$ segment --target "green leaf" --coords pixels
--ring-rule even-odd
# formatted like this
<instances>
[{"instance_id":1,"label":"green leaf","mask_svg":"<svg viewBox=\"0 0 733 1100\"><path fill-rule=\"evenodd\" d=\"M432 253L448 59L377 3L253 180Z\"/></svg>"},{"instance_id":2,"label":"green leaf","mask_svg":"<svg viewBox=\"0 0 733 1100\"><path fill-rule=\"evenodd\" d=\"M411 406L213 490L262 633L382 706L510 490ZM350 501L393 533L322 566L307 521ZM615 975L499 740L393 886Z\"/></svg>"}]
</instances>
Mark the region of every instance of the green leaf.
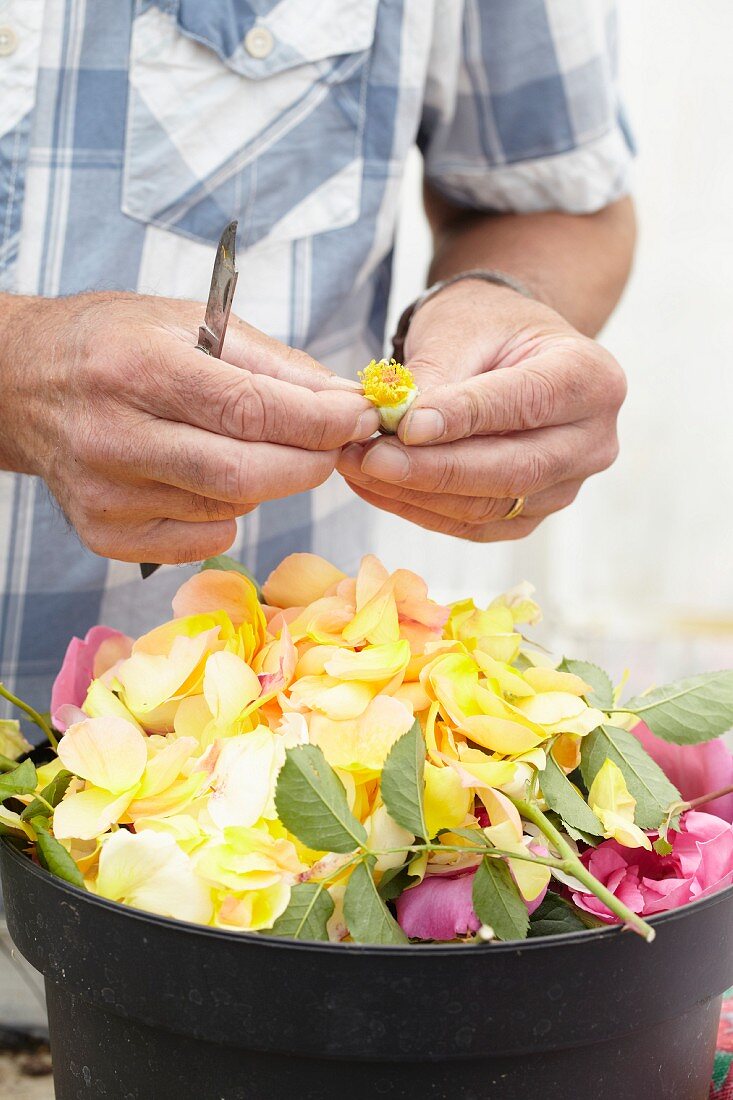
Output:
<instances>
[{"instance_id":1,"label":"green leaf","mask_svg":"<svg viewBox=\"0 0 733 1100\"><path fill-rule=\"evenodd\" d=\"M662 822L670 805L681 798L680 794L664 773L645 751L636 737L627 731L607 724L595 730L583 739L581 751L581 771L588 788L606 759L610 758L622 771L629 791L636 800L635 821L642 829L657 829Z\"/></svg>"},{"instance_id":2,"label":"green leaf","mask_svg":"<svg viewBox=\"0 0 733 1100\"><path fill-rule=\"evenodd\" d=\"M589 915L583 915L568 900L549 890L545 897L530 918L528 935L530 938L564 934L586 930L590 927L595 927L601 922L597 922Z\"/></svg>"},{"instance_id":3,"label":"green leaf","mask_svg":"<svg viewBox=\"0 0 733 1100\"><path fill-rule=\"evenodd\" d=\"M344 913L346 924L353 939L359 943L382 944L403 944L409 941L387 908L379 894L372 872L373 859L358 863L348 881L344 897Z\"/></svg>"},{"instance_id":4,"label":"green leaf","mask_svg":"<svg viewBox=\"0 0 733 1100\"><path fill-rule=\"evenodd\" d=\"M489 841L481 826L471 828L458 827L443 831L460 836L474 846L490 848L495 847Z\"/></svg>"},{"instance_id":5,"label":"green leaf","mask_svg":"<svg viewBox=\"0 0 733 1100\"><path fill-rule=\"evenodd\" d=\"M581 831L599 836L603 835L603 826L595 814L569 781L550 752L547 756L546 768L539 775L541 789L548 806L557 813L565 824Z\"/></svg>"},{"instance_id":6,"label":"green leaf","mask_svg":"<svg viewBox=\"0 0 733 1100\"><path fill-rule=\"evenodd\" d=\"M258 600L262 600L262 591L256 579L250 571L240 562L227 555L219 555L204 560L200 567L200 572L211 569L223 571L232 571L240 573L248 579L254 586L257 592Z\"/></svg>"},{"instance_id":7,"label":"green leaf","mask_svg":"<svg viewBox=\"0 0 733 1100\"><path fill-rule=\"evenodd\" d=\"M475 875L473 886L473 907L480 921L492 928L496 937L501 940L526 939L529 924L527 909L518 889L505 862L501 859L485 856Z\"/></svg>"},{"instance_id":8,"label":"green leaf","mask_svg":"<svg viewBox=\"0 0 733 1100\"><path fill-rule=\"evenodd\" d=\"M387 756L381 775L381 797L388 812L394 821L414 835L425 840L430 840L424 814L424 792L425 744L419 720L415 720L410 730L397 740Z\"/></svg>"},{"instance_id":9,"label":"green leaf","mask_svg":"<svg viewBox=\"0 0 733 1100\"><path fill-rule=\"evenodd\" d=\"M564 822L567 834L576 841L581 842L590 847L597 847L600 842L600 837L575 828ZM559 828L562 829L562 821Z\"/></svg>"},{"instance_id":10,"label":"green leaf","mask_svg":"<svg viewBox=\"0 0 733 1100\"><path fill-rule=\"evenodd\" d=\"M673 851L673 847L664 836L659 836L653 844L653 848L657 855L664 857L670 855Z\"/></svg>"},{"instance_id":11,"label":"green leaf","mask_svg":"<svg viewBox=\"0 0 733 1100\"><path fill-rule=\"evenodd\" d=\"M606 672L598 666L590 662L579 660L564 658L559 666L559 671L568 672L578 676L594 689L585 697L590 706L606 711L614 707L614 691L612 681Z\"/></svg>"},{"instance_id":12,"label":"green leaf","mask_svg":"<svg viewBox=\"0 0 733 1100\"><path fill-rule=\"evenodd\" d=\"M293 886L288 906L271 928L264 934L287 937L297 940L328 941L327 923L334 910L334 903L324 884L308 883L301 883Z\"/></svg>"},{"instance_id":13,"label":"green leaf","mask_svg":"<svg viewBox=\"0 0 733 1100\"><path fill-rule=\"evenodd\" d=\"M85 888L82 875L73 859L62 845L47 831L46 820L42 818L35 818L31 823L36 833L36 850L41 866L54 875L80 888Z\"/></svg>"},{"instance_id":14,"label":"green leaf","mask_svg":"<svg viewBox=\"0 0 733 1100\"><path fill-rule=\"evenodd\" d=\"M404 864L398 867L389 869L382 874L378 887L378 891L381 898L385 901L393 901L397 899L411 883L411 876L409 872L409 864Z\"/></svg>"},{"instance_id":15,"label":"green leaf","mask_svg":"<svg viewBox=\"0 0 733 1100\"><path fill-rule=\"evenodd\" d=\"M720 736L733 727L733 669L699 675L657 688L644 695L633 698L625 703L621 709L632 712L645 722L656 736L679 745L697 744Z\"/></svg>"},{"instance_id":16,"label":"green leaf","mask_svg":"<svg viewBox=\"0 0 733 1100\"><path fill-rule=\"evenodd\" d=\"M10 771L0 774L0 803L12 797L34 793L37 785L37 775L35 767L29 758Z\"/></svg>"},{"instance_id":17,"label":"green leaf","mask_svg":"<svg viewBox=\"0 0 733 1100\"><path fill-rule=\"evenodd\" d=\"M37 816L45 817L48 813L48 807L45 803L50 804L54 809L62 799L73 777L72 773L62 769L40 793L40 798L35 798L24 810L21 814L22 820L29 820Z\"/></svg>"},{"instance_id":18,"label":"green leaf","mask_svg":"<svg viewBox=\"0 0 733 1100\"><path fill-rule=\"evenodd\" d=\"M366 828L351 814L343 785L317 746L303 745L287 750L285 763L278 776L275 799L278 816L285 827L307 846L316 850L348 854L367 842Z\"/></svg>"},{"instance_id":19,"label":"green leaf","mask_svg":"<svg viewBox=\"0 0 733 1100\"><path fill-rule=\"evenodd\" d=\"M0 754L0 773L12 771L18 767L18 761Z\"/></svg>"}]
</instances>

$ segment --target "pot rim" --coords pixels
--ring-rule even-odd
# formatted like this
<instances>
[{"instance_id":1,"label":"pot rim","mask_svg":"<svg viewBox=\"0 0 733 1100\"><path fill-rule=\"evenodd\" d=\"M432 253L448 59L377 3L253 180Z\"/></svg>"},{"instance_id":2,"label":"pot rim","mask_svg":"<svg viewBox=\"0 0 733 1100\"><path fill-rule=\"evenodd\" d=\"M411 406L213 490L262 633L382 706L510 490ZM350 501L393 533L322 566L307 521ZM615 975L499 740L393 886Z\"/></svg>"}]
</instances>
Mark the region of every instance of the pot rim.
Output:
<instances>
[{"instance_id":1,"label":"pot rim","mask_svg":"<svg viewBox=\"0 0 733 1100\"><path fill-rule=\"evenodd\" d=\"M418 956L440 957L468 951L481 955L522 951L536 951L548 947L585 942L591 939L607 939L628 932L623 926L615 925L521 940L463 944L452 943L393 945L361 944L292 939L270 935L264 932L231 931L164 916L115 902L82 889L50 873L20 851L5 837L0 836L0 844L8 858L17 862L28 872L76 899L140 922L147 922L182 933L192 933L231 943L245 942L287 950L306 950L329 954L346 952L376 956ZM686 918L693 906L697 911L721 903L733 894L733 884L706 897L646 918L655 928Z\"/></svg>"}]
</instances>

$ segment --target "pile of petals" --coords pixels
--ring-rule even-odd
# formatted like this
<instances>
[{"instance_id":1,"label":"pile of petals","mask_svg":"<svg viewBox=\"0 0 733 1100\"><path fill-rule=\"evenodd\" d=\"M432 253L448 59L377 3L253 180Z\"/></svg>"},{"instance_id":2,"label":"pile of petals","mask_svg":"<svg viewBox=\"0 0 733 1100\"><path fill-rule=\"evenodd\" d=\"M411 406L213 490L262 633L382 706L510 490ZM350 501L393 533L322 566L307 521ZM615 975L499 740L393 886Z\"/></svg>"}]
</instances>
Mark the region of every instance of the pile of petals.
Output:
<instances>
[{"instance_id":1,"label":"pile of petals","mask_svg":"<svg viewBox=\"0 0 733 1100\"><path fill-rule=\"evenodd\" d=\"M316 940L374 942L506 940L621 923L652 939L646 917L706 896L733 882L733 758L720 737L733 723L733 672L699 675L624 701L603 670L585 661L555 660L530 639L541 614L526 584L481 607L469 598L445 607L430 599L425 581L408 569L387 570L373 555L364 558L355 578L311 554L293 554L259 588L235 561L216 558L177 590L171 620L135 640L103 626L72 642L53 689L51 727L36 714L54 749L32 755L16 721L0 722L0 833L50 871L97 895L163 916L234 930Z\"/></svg>"}]
</instances>

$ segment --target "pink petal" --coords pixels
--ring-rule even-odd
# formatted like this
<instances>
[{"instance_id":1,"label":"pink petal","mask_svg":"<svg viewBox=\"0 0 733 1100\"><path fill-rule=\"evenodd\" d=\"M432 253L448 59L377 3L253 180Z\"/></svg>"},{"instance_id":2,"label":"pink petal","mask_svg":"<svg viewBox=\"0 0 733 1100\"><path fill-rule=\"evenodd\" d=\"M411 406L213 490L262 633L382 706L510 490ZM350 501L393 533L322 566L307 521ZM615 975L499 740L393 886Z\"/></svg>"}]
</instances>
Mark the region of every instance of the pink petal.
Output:
<instances>
[{"instance_id":1,"label":"pink petal","mask_svg":"<svg viewBox=\"0 0 733 1100\"><path fill-rule=\"evenodd\" d=\"M688 801L733 784L733 756L723 740L719 739L696 745L678 745L667 742L655 736L643 722L636 725L633 731L645 749L679 790L683 798ZM718 816L727 822L733 822L733 794L729 794L704 805L704 812Z\"/></svg>"},{"instance_id":2,"label":"pink petal","mask_svg":"<svg viewBox=\"0 0 733 1100\"><path fill-rule=\"evenodd\" d=\"M438 876L426 877L419 885L404 892L396 901L397 918L407 936L415 939L448 941L479 929L480 923L473 909L472 894L474 870L456 877Z\"/></svg>"},{"instance_id":3,"label":"pink petal","mask_svg":"<svg viewBox=\"0 0 733 1100\"><path fill-rule=\"evenodd\" d=\"M74 637L69 644L60 670L52 687L50 710L55 727L64 733L68 725L59 709L66 705L82 707L89 687L95 676L100 676L123 655L129 652L133 641L117 630L103 626L94 626L87 633L84 639ZM106 665L107 658L110 663Z\"/></svg>"}]
</instances>

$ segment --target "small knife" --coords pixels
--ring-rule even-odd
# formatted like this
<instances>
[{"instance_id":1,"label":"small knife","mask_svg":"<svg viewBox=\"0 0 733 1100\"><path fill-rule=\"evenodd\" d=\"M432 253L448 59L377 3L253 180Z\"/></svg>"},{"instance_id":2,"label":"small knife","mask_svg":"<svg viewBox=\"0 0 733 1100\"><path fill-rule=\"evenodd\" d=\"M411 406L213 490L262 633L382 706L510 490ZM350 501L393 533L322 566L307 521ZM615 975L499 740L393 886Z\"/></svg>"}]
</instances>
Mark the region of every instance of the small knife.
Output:
<instances>
[{"instance_id":1,"label":"small knife","mask_svg":"<svg viewBox=\"0 0 733 1100\"><path fill-rule=\"evenodd\" d=\"M235 265L235 250L236 234L238 222L234 220L227 225L222 234L217 248L207 304L204 323L199 329L197 349L212 357L220 359L236 286L238 275ZM160 567L156 563L141 563L140 568L143 579L149 577Z\"/></svg>"}]
</instances>

